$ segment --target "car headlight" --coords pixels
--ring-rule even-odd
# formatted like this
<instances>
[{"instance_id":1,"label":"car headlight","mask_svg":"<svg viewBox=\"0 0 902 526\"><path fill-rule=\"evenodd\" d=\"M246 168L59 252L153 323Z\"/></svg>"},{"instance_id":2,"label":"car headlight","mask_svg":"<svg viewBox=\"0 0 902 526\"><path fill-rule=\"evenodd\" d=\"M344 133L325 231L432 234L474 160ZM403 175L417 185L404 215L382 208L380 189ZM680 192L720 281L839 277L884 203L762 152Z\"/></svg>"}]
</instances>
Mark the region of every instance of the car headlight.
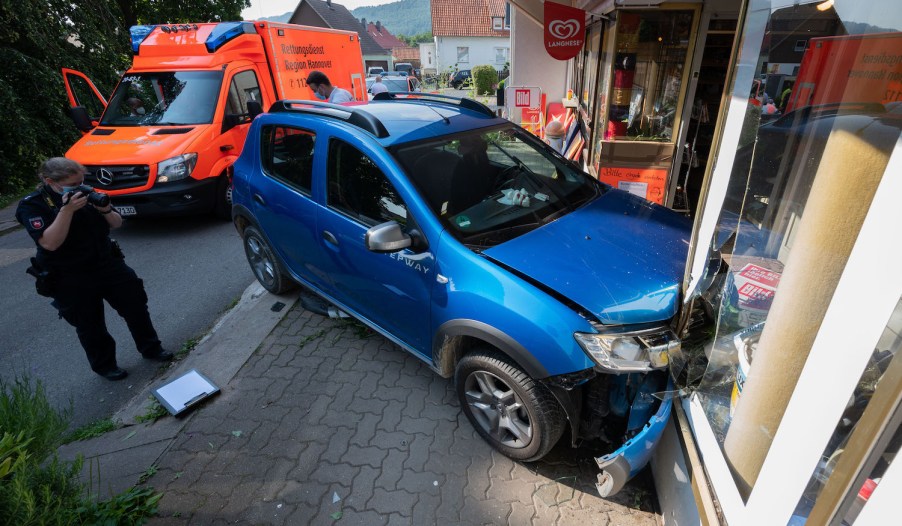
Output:
<instances>
[{"instance_id":1,"label":"car headlight","mask_svg":"<svg viewBox=\"0 0 902 526\"><path fill-rule=\"evenodd\" d=\"M630 372L645 372L666 367L669 362L669 353L680 351L681 341L668 327L649 330L630 332L596 334L576 332L574 338L593 360L604 370L615 373Z\"/></svg>"},{"instance_id":2,"label":"car headlight","mask_svg":"<svg viewBox=\"0 0 902 526\"><path fill-rule=\"evenodd\" d=\"M187 178L193 170L197 161L197 153L188 153L161 161L158 165L158 174L156 179L158 183L164 183L171 182Z\"/></svg>"}]
</instances>

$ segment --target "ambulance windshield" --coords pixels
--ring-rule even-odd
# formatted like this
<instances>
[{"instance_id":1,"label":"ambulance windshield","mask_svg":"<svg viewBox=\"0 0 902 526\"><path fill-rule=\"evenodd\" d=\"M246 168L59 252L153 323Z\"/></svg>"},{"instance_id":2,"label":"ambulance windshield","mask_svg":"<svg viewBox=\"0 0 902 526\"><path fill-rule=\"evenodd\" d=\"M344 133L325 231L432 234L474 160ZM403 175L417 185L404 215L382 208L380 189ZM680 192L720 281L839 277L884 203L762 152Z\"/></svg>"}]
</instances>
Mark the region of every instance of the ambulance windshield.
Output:
<instances>
[{"instance_id":1,"label":"ambulance windshield","mask_svg":"<svg viewBox=\"0 0 902 526\"><path fill-rule=\"evenodd\" d=\"M104 126L171 126L205 124L212 122L222 81L223 75L221 71L185 71L183 72L163 72L129 73L124 76L117 87L100 122Z\"/></svg>"}]
</instances>

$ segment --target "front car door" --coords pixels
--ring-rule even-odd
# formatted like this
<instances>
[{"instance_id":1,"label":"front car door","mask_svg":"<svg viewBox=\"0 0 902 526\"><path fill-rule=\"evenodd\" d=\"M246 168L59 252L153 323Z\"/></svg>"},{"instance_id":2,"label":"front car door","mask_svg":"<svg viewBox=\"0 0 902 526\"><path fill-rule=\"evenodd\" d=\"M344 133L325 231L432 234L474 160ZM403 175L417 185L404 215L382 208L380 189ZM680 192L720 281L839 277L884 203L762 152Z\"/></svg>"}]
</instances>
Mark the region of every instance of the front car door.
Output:
<instances>
[{"instance_id":1,"label":"front car door","mask_svg":"<svg viewBox=\"0 0 902 526\"><path fill-rule=\"evenodd\" d=\"M329 277L328 292L359 316L368 320L406 347L419 353L424 359L431 360L430 317L430 290L435 277L435 257L428 248L418 251L407 249L392 253L373 253L366 248L364 239L368 228L387 221L396 221L407 233L415 228L415 222L403 197L391 180L402 175L381 147L369 148L359 137L349 136L341 138L334 136L329 139L326 178L325 206L320 209L318 225L319 243L324 255L320 272Z\"/></svg>"}]
</instances>

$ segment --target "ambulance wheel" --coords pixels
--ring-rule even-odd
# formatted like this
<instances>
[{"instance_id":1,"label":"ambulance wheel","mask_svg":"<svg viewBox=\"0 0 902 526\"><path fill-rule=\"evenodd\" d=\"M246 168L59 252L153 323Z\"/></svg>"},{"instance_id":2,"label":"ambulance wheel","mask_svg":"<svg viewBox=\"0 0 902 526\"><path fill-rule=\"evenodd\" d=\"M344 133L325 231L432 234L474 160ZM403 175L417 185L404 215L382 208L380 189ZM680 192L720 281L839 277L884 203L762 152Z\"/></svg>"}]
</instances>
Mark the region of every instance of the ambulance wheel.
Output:
<instances>
[{"instance_id":1,"label":"ambulance wheel","mask_svg":"<svg viewBox=\"0 0 902 526\"><path fill-rule=\"evenodd\" d=\"M218 178L216 186L216 192L214 210L214 215L218 218L224 220L231 220L232 216L232 189L231 178L225 173Z\"/></svg>"}]
</instances>

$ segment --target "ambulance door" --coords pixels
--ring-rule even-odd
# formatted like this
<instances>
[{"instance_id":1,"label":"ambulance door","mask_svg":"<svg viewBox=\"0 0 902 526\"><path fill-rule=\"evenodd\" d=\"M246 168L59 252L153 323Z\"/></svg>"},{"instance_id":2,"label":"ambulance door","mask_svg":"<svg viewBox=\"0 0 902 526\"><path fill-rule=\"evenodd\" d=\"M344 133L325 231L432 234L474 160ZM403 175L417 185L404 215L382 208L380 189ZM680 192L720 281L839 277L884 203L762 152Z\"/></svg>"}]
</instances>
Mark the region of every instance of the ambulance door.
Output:
<instances>
[{"instance_id":1,"label":"ambulance door","mask_svg":"<svg viewBox=\"0 0 902 526\"><path fill-rule=\"evenodd\" d=\"M217 161L209 170L208 176L217 176L233 163L242 150L252 118L248 110L247 104L251 101L259 102L262 107L266 108L269 101L265 101L263 95L256 70L252 67L241 67L232 71L226 82L225 102L221 110L221 133L212 141L211 150Z\"/></svg>"},{"instance_id":2,"label":"ambulance door","mask_svg":"<svg viewBox=\"0 0 902 526\"><path fill-rule=\"evenodd\" d=\"M355 100L360 101L368 101L367 90L365 81L362 75L358 73L351 74L352 88L352 94Z\"/></svg>"},{"instance_id":3,"label":"ambulance door","mask_svg":"<svg viewBox=\"0 0 902 526\"><path fill-rule=\"evenodd\" d=\"M92 81L85 75L78 71L66 68L62 68L62 73L65 87L71 108L75 108L79 107L84 108L90 121L90 125L87 129L93 128L99 121L107 105L107 101L100 93ZM87 130L76 121L76 125L85 133Z\"/></svg>"}]
</instances>

